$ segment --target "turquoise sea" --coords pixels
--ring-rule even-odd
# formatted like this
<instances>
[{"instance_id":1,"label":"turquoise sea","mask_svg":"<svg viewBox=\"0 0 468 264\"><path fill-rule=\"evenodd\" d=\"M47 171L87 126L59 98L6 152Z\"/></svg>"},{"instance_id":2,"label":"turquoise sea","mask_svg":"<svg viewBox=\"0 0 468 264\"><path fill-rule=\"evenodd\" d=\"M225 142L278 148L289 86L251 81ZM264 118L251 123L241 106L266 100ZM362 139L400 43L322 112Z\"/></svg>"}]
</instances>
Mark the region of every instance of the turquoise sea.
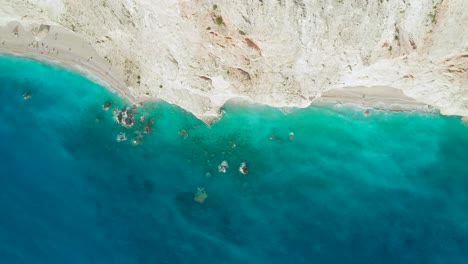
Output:
<instances>
[{"instance_id":1,"label":"turquoise sea","mask_svg":"<svg viewBox=\"0 0 468 264\"><path fill-rule=\"evenodd\" d=\"M335 263L468 263L468 127L457 117L447 117L432 113L413 113L373 111L365 117L362 109L334 106L314 106L304 109L280 109L250 104L226 104L222 118L209 127L185 111L164 102L147 103L135 110L129 109L135 124L129 129L115 122L113 108L126 109L125 101L79 74L57 67L22 58L0 56L0 263ZM219 172L218 167L224 160L229 164L226 173ZM249 169L245 176L238 169L243 161ZM125 133L128 140L117 142L118 133ZM113 103L107 111L102 106L109 102ZM152 128L149 134L144 133L147 124Z\"/></svg>"}]
</instances>

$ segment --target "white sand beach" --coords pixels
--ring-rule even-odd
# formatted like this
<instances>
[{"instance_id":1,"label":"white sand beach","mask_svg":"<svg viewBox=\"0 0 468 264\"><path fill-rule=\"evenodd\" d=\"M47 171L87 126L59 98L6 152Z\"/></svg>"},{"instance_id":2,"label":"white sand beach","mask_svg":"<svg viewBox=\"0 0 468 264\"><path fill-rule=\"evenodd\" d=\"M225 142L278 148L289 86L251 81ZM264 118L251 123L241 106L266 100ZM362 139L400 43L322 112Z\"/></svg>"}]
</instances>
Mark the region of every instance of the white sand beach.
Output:
<instances>
[{"instance_id":1,"label":"white sand beach","mask_svg":"<svg viewBox=\"0 0 468 264\"><path fill-rule=\"evenodd\" d=\"M63 67L70 68L83 74L111 90L120 94L131 102L137 101L128 91L127 87L122 81L120 77L112 70L112 66L104 59L85 41L78 35L60 26L33 24L26 28L16 20L0 28L0 53L22 56L57 64Z\"/></svg>"},{"instance_id":2,"label":"white sand beach","mask_svg":"<svg viewBox=\"0 0 468 264\"><path fill-rule=\"evenodd\" d=\"M56 62L82 72L99 81L134 103L161 99L177 105L208 122L218 117L225 102L235 98L278 107L305 107L314 102L352 103L392 110L421 109L438 109L442 114L468 116L468 2L463 0L423 0L415 2L375 1L352 0L348 1L231 1L117 0L113 1L97 0L12 0L0 5L0 53L10 53Z\"/></svg>"},{"instance_id":3,"label":"white sand beach","mask_svg":"<svg viewBox=\"0 0 468 264\"><path fill-rule=\"evenodd\" d=\"M434 111L434 108L405 95L401 90L390 87L352 87L333 89L325 92L314 102L320 102L344 104L351 104L391 111L410 111L414 110L421 111Z\"/></svg>"}]
</instances>

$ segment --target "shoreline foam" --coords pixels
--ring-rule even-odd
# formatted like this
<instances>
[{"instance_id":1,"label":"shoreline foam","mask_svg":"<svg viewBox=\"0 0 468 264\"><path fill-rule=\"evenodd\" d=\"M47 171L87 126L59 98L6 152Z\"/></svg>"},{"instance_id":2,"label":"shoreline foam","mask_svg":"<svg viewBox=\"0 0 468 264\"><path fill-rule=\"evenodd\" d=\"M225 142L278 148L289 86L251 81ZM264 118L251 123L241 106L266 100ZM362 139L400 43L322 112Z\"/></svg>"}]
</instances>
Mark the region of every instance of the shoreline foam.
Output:
<instances>
[{"instance_id":1,"label":"shoreline foam","mask_svg":"<svg viewBox=\"0 0 468 264\"><path fill-rule=\"evenodd\" d=\"M151 101L164 100L159 98L137 99L132 92L132 88L126 85L124 81L116 74L108 61L100 56L92 46L75 33L60 26L32 24L27 29L20 22L10 22L9 24L0 28L0 54L6 54L26 57L41 61L58 65L78 72L84 75L127 100L129 103L133 104ZM232 96L224 101L245 100L280 108L287 107L302 108L310 105L325 104L354 104L383 110L396 111L431 111L435 108L405 95L403 91L392 87L378 86L371 87L357 86L358 87L336 88L327 90L313 98L307 104L283 104L259 102L247 96ZM222 105L216 115L198 115L189 109L183 107L174 102L168 102L176 105L190 112L206 123L211 123L216 120L222 115L221 111ZM464 117L462 121L467 122L468 117Z\"/></svg>"}]
</instances>

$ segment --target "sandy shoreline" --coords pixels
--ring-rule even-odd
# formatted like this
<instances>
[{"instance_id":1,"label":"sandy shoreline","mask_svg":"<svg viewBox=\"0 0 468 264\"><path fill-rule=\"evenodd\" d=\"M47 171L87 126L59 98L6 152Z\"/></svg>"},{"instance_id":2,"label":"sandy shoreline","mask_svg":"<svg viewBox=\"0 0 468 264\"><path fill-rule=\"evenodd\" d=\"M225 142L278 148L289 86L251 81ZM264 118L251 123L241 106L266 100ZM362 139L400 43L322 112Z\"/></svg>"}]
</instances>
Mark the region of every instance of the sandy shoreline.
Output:
<instances>
[{"instance_id":1,"label":"sandy shoreline","mask_svg":"<svg viewBox=\"0 0 468 264\"><path fill-rule=\"evenodd\" d=\"M315 100L315 102L320 102L336 104L352 104L384 110L391 111L421 111L426 112L435 110L435 108L423 103L419 102L412 98L407 96L401 90L394 88L393 87L381 87L351 87L334 89L324 92L320 97Z\"/></svg>"},{"instance_id":2,"label":"sandy shoreline","mask_svg":"<svg viewBox=\"0 0 468 264\"><path fill-rule=\"evenodd\" d=\"M11 22L6 26L0 27L0 54L8 54L27 57L59 65L79 72L121 96L131 103L159 100L155 98L150 98L146 100L137 99L132 93L131 89L114 73L110 64L103 58L87 43L72 32L58 26L31 25L26 30L19 22ZM392 111L434 111L433 107L406 96L401 90L389 87L349 87L329 90L310 100L310 104L352 104ZM220 117L206 116L196 116L205 122L210 123ZM285 107L300 107L296 105L288 105Z\"/></svg>"},{"instance_id":3,"label":"sandy shoreline","mask_svg":"<svg viewBox=\"0 0 468 264\"><path fill-rule=\"evenodd\" d=\"M111 67L107 61L99 56L95 50L90 45L73 33L59 26L31 25L31 29L27 30L18 22L12 22L7 25L0 28L0 54L5 54L26 57L41 61L58 65L75 71L84 75L115 93L117 93L132 103L136 102L135 98L130 92L120 78L113 72Z\"/></svg>"}]
</instances>

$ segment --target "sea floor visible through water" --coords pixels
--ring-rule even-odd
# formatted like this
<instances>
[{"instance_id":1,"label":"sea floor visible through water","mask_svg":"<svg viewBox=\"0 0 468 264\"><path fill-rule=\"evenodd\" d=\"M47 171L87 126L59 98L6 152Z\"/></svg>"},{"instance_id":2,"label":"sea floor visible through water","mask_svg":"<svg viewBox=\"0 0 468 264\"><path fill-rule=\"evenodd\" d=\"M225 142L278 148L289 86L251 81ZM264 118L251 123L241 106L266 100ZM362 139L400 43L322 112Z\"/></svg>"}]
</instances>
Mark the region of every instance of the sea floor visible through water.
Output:
<instances>
[{"instance_id":1,"label":"sea floor visible through water","mask_svg":"<svg viewBox=\"0 0 468 264\"><path fill-rule=\"evenodd\" d=\"M0 262L8 263L468 263L468 127L457 117L441 116L435 113L368 111L344 106L310 107L303 109L280 109L245 103L231 103L224 106L222 119L209 126L177 107L163 102L146 103L134 110L116 95L78 74L58 67L23 58L0 56ZM130 128L119 124L115 120L124 122L133 123ZM243 162L248 169L240 169Z\"/></svg>"}]
</instances>

